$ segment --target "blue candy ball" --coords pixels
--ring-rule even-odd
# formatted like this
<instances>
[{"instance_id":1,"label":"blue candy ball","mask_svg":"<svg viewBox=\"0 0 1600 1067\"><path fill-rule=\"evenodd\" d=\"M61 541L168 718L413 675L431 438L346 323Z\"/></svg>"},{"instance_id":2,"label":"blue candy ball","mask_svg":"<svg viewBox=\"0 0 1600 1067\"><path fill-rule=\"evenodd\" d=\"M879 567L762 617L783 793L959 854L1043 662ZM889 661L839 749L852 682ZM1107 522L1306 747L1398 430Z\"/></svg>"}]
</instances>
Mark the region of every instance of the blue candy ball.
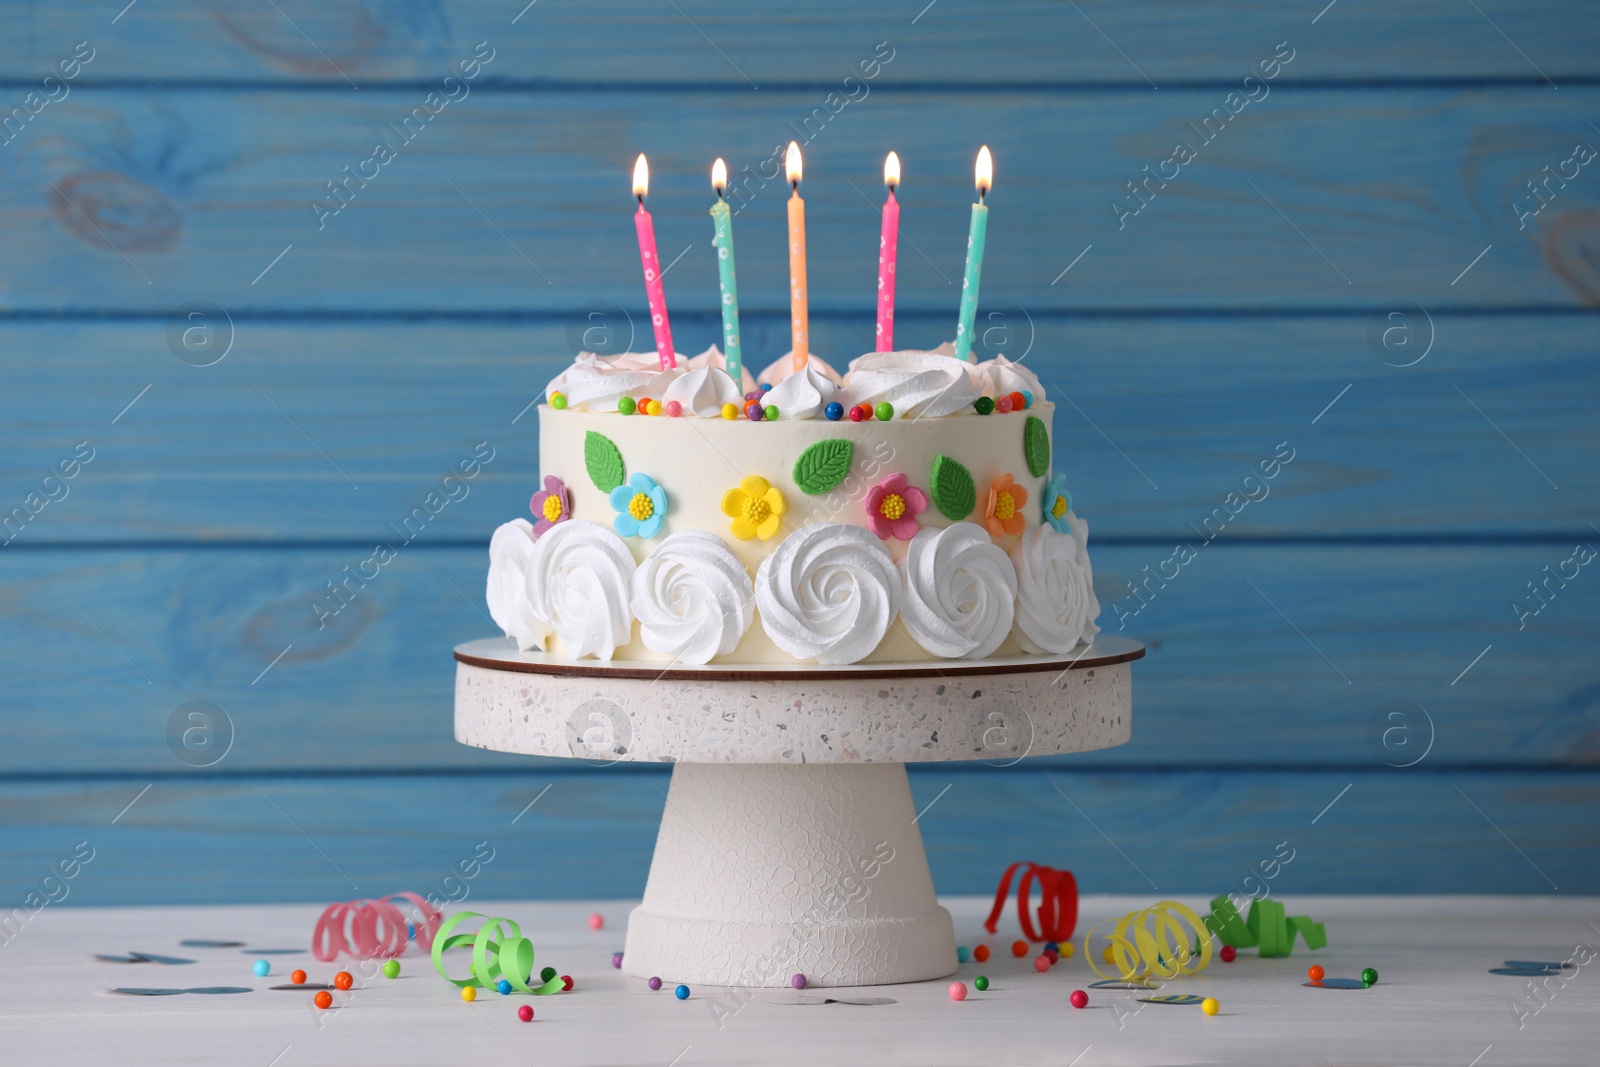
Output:
<instances>
[{"instance_id":1,"label":"blue candy ball","mask_svg":"<svg viewBox=\"0 0 1600 1067\"><path fill-rule=\"evenodd\" d=\"M769 383L761 383L758 388L760 392L764 393L771 390L774 387Z\"/></svg>"},{"instance_id":2,"label":"blue candy ball","mask_svg":"<svg viewBox=\"0 0 1600 1067\"><path fill-rule=\"evenodd\" d=\"M680 984L675 988L674 993L677 999L684 1000L688 999L691 991L687 985Z\"/></svg>"},{"instance_id":3,"label":"blue candy ball","mask_svg":"<svg viewBox=\"0 0 1600 1067\"><path fill-rule=\"evenodd\" d=\"M970 957L970 949L965 946L958 946L956 950L957 958L959 963L965 963L969 961Z\"/></svg>"},{"instance_id":4,"label":"blue candy ball","mask_svg":"<svg viewBox=\"0 0 1600 1067\"><path fill-rule=\"evenodd\" d=\"M841 403L837 402L831 402L824 408L824 413L827 419L831 421L840 421L844 414L844 409Z\"/></svg>"},{"instance_id":5,"label":"blue candy ball","mask_svg":"<svg viewBox=\"0 0 1600 1067\"><path fill-rule=\"evenodd\" d=\"M1031 408L1034 404L1034 396L1030 390L1021 390L1024 401L1024 406L1027 408Z\"/></svg>"},{"instance_id":6,"label":"blue candy ball","mask_svg":"<svg viewBox=\"0 0 1600 1067\"><path fill-rule=\"evenodd\" d=\"M270 972L270 962L264 959L258 959L253 965L253 970L254 974L260 977L266 977Z\"/></svg>"},{"instance_id":7,"label":"blue candy ball","mask_svg":"<svg viewBox=\"0 0 1600 1067\"><path fill-rule=\"evenodd\" d=\"M501 995L509 995L512 990L512 986L509 980L502 978L497 984L496 988Z\"/></svg>"}]
</instances>

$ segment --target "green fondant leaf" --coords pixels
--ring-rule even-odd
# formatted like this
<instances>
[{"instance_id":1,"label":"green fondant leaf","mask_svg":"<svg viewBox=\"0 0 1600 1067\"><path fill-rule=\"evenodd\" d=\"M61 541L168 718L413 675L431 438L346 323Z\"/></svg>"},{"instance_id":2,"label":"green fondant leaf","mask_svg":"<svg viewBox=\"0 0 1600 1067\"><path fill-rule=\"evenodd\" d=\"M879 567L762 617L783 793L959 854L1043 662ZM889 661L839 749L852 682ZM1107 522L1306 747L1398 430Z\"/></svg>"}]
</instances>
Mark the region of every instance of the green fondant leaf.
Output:
<instances>
[{"instance_id":1,"label":"green fondant leaf","mask_svg":"<svg viewBox=\"0 0 1600 1067\"><path fill-rule=\"evenodd\" d=\"M812 445L802 452L793 467L792 476L799 489L809 495L821 495L834 489L848 474L853 454L853 443L846 439L826 439Z\"/></svg>"},{"instance_id":2,"label":"green fondant leaf","mask_svg":"<svg viewBox=\"0 0 1600 1067\"><path fill-rule=\"evenodd\" d=\"M1028 416L1025 422L1024 433L1024 455L1028 471L1035 477L1042 477L1048 472L1051 458L1049 436L1043 421L1035 416Z\"/></svg>"},{"instance_id":3,"label":"green fondant leaf","mask_svg":"<svg viewBox=\"0 0 1600 1067\"><path fill-rule=\"evenodd\" d=\"M625 467L619 451L610 439L594 431L588 431L585 436L584 451L586 469L593 483L601 492L608 493L622 484L625 477Z\"/></svg>"},{"instance_id":4,"label":"green fondant leaf","mask_svg":"<svg viewBox=\"0 0 1600 1067\"><path fill-rule=\"evenodd\" d=\"M968 470L958 462L946 456L940 455L934 461L931 471L931 490L934 504L944 516L953 521L962 521L972 512L976 504L976 490L974 481Z\"/></svg>"}]
</instances>

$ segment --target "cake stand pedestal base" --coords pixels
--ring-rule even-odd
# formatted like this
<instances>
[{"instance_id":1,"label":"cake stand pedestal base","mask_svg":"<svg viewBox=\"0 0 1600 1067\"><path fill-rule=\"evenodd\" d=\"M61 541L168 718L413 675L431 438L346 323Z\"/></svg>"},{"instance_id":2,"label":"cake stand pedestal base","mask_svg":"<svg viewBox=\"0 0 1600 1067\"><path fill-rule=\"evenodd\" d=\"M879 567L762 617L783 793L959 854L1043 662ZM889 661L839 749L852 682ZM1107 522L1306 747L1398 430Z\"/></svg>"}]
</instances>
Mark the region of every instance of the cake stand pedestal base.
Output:
<instances>
[{"instance_id":1,"label":"cake stand pedestal base","mask_svg":"<svg viewBox=\"0 0 1600 1067\"><path fill-rule=\"evenodd\" d=\"M632 976L725 986L784 986L799 972L815 986L852 986L899 983L946 977L955 971L955 944L951 916L936 900L904 768L901 764L801 765L680 764L675 767L643 901L630 918L622 969Z\"/></svg>"}]
</instances>

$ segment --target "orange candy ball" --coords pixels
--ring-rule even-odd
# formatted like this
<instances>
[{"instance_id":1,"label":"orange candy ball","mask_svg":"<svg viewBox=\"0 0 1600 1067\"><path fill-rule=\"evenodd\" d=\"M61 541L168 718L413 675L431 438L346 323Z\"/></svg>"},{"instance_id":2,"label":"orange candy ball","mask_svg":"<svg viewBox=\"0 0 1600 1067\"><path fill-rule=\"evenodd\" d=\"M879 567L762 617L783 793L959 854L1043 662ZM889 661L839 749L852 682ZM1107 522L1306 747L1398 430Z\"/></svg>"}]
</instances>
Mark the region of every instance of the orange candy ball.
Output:
<instances>
[{"instance_id":1,"label":"orange candy ball","mask_svg":"<svg viewBox=\"0 0 1600 1067\"><path fill-rule=\"evenodd\" d=\"M333 983L335 987L341 990L348 990L352 988L353 984L353 977L349 972L341 971L334 976Z\"/></svg>"},{"instance_id":2,"label":"orange candy ball","mask_svg":"<svg viewBox=\"0 0 1600 1067\"><path fill-rule=\"evenodd\" d=\"M307 981L307 975L305 971L301 970L294 970L290 977L291 982L296 985L303 984Z\"/></svg>"},{"instance_id":3,"label":"orange candy ball","mask_svg":"<svg viewBox=\"0 0 1600 1067\"><path fill-rule=\"evenodd\" d=\"M986 962L990 957L991 952L988 946L984 944L980 944L973 949L972 953L973 959L979 962Z\"/></svg>"},{"instance_id":4,"label":"orange candy ball","mask_svg":"<svg viewBox=\"0 0 1600 1067\"><path fill-rule=\"evenodd\" d=\"M333 999L331 995L328 991L324 990L316 993L314 1000L316 1007L320 1009L326 1009L332 1007Z\"/></svg>"},{"instance_id":5,"label":"orange candy ball","mask_svg":"<svg viewBox=\"0 0 1600 1067\"><path fill-rule=\"evenodd\" d=\"M1020 391L1015 391L1009 394L1009 398L1012 403L1012 411L1020 411L1024 409L1026 405L1026 399Z\"/></svg>"},{"instance_id":6,"label":"orange candy ball","mask_svg":"<svg viewBox=\"0 0 1600 1067\"><path fill-rule=\"evenodd\" d=\"M1027 941L1018 940L1013 943L1011 950L1014 957L1021 958L1027 955L1029 947Z\"/></svg>"},{"instance_id":7,"label":"orange candy ball","mask_svg":"<svg viewBox=\"0 0 1600 1067\"><path fill-rule=\"evenodd\" d=\"M1325 969L1319 965L1312 965L1308 971L1308 976L1311 981L1322 981L1325 976Z\"/></svg>"}]
</instances>

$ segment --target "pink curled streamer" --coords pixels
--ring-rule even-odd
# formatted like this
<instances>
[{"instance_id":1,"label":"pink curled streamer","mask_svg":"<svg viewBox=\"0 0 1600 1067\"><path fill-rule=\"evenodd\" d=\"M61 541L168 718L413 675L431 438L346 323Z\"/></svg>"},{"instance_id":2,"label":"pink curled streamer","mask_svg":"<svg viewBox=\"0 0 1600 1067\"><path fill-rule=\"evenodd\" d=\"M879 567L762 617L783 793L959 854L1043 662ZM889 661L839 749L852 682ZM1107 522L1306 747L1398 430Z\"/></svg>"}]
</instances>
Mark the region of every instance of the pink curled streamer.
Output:
<instances>
[{"instance_id":1,"label":"pink curled streamer","mask_svg":"<svg viewBox=\"0 0 1600 1067\"><path fill-rule=\"evenodd\" d=\"M393 958L403 954L409 941L407 917L392 901L397 899L410 901L421 919L414 924L416 940L424 951L428 951L443 920L442 913L431 906L419 895L408 892L398 892L376 900L366 899L331 904L324 910L313 931L312 953L321 962L332 962L344 951L357 958Z\"/></svg>"}]
</instances>

